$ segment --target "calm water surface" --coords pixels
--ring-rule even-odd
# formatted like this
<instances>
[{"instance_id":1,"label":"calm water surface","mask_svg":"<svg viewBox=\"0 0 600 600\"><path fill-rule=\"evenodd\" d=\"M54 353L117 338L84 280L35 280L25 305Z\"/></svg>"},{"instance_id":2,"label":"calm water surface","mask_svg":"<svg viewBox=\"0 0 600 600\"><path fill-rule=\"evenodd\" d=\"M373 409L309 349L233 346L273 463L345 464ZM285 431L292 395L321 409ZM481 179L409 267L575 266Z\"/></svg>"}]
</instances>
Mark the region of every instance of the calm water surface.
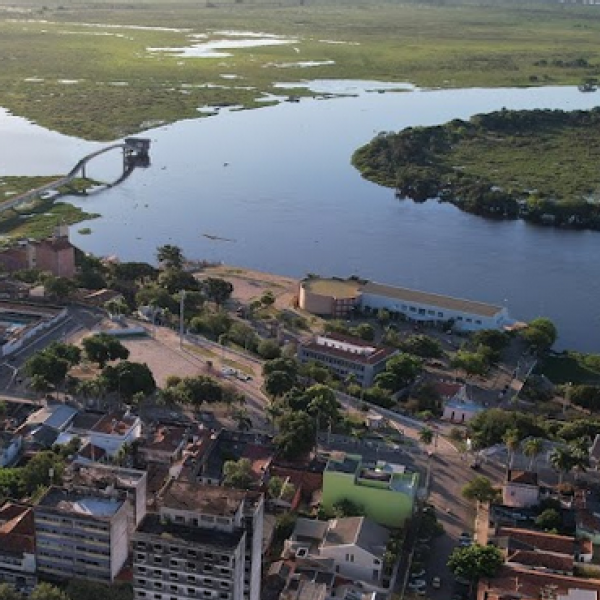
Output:
<instances>
[{"instance_id":1,"label":"calm water surface","mask_svg":"<svg viewBox=\"0 0 600 600\"><path fill-rule=\"evenodd\" d=\"M523 320L546 314L559 324L561 346L600 351L600 233L572 232L529 226L521 222L493 222L462 213L451 206L430 202L420 205L395 199L392 191L364 181L350 165L351 152L381 130L398 130L407 126L436 124L501 108L522 109L544 108L583 109L596 106L600 97L571 88L487 89L377 93L362 91L376 87L347 81L343 88L356 96L326 100L305 100L252 111L224 112L216 117L185 121L148 132L153 141L151 169L136 172L120 187L76 203L105 216L91 222L92 236L73 235L76 245L97 254L117 254L124 259L152 260L156 246L167 242L181 245L189 257L217 260L294 276L314 272L324 275L359 275L384 282L507 305L512 315ZM62 173L72 166L79 156L99 146L50 132L0 113L0 130L11 143L0 146L0 174ZM104 158L89 170L90 176L109 177L119 168L119 155ZM312 86L324 92L336 91L330 82L317 82ZM202 234L217 235L234 241L212 241Z\"/></svg>"}]
</instances>

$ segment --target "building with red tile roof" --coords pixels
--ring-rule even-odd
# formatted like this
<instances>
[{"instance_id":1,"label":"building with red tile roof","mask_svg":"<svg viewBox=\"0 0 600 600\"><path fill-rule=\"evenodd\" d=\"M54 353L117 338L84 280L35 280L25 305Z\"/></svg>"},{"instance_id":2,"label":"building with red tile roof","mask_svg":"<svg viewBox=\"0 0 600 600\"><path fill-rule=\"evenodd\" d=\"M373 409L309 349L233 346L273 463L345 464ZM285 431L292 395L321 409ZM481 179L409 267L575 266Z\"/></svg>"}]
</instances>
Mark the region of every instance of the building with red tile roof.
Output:
<instances>
[{"instance_id":1,"label":"building with red tile roof","mask_svg":"<svg viewBox=\"0 0 600 600\"><path fill-rule=\"evenodd\" d=\"M37 583L35 553L35 532L33 510L29 507L12 503L8 503L0 508L0 583L7 583L24 592L29 593Z\"/></svg>"}]
</instances>

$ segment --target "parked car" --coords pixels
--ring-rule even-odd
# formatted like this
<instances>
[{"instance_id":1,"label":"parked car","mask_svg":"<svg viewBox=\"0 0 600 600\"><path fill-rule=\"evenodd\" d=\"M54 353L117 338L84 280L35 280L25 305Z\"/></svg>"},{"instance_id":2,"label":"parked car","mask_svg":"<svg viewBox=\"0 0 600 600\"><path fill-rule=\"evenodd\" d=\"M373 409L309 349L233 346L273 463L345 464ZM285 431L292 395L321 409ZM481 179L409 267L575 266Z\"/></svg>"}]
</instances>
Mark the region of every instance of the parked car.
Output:
<instances>
[{"instance_id":1,"label":"parked car","mask_svg":"<svg viewBox=\"0 0 600 600\"><path fill-rule=\"evenodd\" d=\"M230 376L238 374L236 373L238 372L234 369L229 367L224 367L221 369L221 373L226 376Z\"/></svg>"},{"instance_id":2,"label":"parked car","mask_svg":"<svg viewBox=\"0 0 600 600\"><path fill-rule=\"evenodd\" d=\"M461 532L460 536L459 534L459 539L462 540L462 539L466 539L470 540L472 535L466 532Z\"/></svg>"},{"instance_id":3,"label":"parked car","mask_svg":"<svg viewBox=\"0 0 600 600\"><path fill-rule=\"evenodd\" d=\"M425 580L421 579L417 579L410 582L409 581L408 587L410 590L415 591L417 590L426 588L427 584Z\"/></svg>"},{"instance_id":4,"label":"parked car","mask_svg":"<svg viewBox=\"0 0 600 600\"><path fill-rule=\"evenodd\" d=\"M440 589L441 587L441 578L438 576L436 576L432 578L431 584L432 588L436 589Z\"/></svg>"},{"instance_id":5,"label":"parked car","mask_svg":"<svg viewBox=\"0 0 600 600\"><path fill-rule=\"evenodd\" d=\"M426 573L424 569L421 568L417 571L412 571L410 575L411 579L422 579L425 575Z\"/></svg>"}]
</instances>

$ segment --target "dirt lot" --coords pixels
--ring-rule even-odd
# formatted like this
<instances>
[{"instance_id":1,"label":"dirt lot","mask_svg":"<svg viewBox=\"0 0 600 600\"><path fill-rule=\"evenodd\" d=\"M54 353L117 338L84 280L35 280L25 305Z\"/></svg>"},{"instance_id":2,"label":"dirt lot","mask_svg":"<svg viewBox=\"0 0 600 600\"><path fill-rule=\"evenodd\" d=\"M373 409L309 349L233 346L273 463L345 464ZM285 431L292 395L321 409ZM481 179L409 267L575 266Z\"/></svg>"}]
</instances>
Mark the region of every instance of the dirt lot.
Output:
<instances>
[{"instance_id":1,"label":"dirt lot","mask_svg":"<svg viewBox=\"0 0 600 600\"><path fill-rule=\"evenodd\" d=\"M234 285L233 299L245 304L261 297L266 291L271 290L277 299L275 305L279 310L293 307L299 284L299 280L273 274L225 265L203 269L198 275L201 280L210 277L219 277L229 281Z\"/></svg>"}]
</instances>

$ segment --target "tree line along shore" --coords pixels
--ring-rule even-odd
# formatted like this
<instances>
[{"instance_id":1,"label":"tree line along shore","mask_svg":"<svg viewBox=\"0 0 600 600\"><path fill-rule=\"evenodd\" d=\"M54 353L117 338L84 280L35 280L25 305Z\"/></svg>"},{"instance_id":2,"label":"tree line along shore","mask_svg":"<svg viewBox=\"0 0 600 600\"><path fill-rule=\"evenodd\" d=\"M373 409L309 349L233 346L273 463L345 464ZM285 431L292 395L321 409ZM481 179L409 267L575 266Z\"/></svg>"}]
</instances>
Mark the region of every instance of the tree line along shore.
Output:
<instances>
[{"instance_id":1,"label":"tree line along shore","mask_svg":"<svg viewBox=\"0 0 600 600\"><path fill-rule=\"evenodd\" d=\"M522 219L535 223L560 227L600 230L600 207L598 194L600 179L596 166L600 157L600 145L597 140L600 129L600 108L587 111L534 110L528 111L503 110L474 116L468 121L456 119L440 126L408 128L398 133L383 132L353 154L352 163L366 179L395 189L397 197L422 202L432 198L451 203L460 209L480 216L503 219Z\"/></svg>"}]
</instances>

